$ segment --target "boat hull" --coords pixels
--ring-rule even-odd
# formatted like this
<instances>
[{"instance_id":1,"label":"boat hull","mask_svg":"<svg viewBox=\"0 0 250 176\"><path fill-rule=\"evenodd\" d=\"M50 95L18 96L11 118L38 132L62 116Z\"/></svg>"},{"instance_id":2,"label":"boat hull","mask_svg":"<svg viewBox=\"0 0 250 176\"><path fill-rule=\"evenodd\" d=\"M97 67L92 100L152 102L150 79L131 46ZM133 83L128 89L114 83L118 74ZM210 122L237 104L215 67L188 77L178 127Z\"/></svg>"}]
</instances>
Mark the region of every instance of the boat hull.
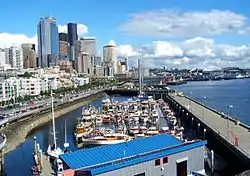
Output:
<instances>
[{"instance_id":1,"label":"boat hull","mask_svg":"<svg viewBox=\"0 0 250 176\"><path fill-rule=\"evenodd\" d=\"M126 140L100 140L86 139L82 139L81 143L78 143L77 146L79 148L85 146L89 146L94 145L92 146L105 145L109 145L121 143L126 142Z\"/></svg>"}]
</instances>

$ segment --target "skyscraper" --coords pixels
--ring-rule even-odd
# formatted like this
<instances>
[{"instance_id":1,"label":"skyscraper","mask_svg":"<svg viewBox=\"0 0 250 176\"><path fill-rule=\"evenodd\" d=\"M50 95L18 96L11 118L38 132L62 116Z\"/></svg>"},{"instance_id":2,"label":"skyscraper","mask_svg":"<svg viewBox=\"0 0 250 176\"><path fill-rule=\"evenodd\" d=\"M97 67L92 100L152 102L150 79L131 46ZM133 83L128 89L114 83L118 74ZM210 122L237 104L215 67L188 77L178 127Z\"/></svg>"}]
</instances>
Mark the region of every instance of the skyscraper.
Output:
<instances>
[{"instance_id":1,"label":"skyscraper","mask_svg":"<svg viewBox=\"0 0 250 176\"><path fill-rule=\"evenodd\" d=\"M71 61L74 61L75 59L75 48L76 42L78 38L77 31L77 24L75 23L68 23L67 28L68 26L68 44L69 42L68 48L69 46L68 51L69 60Z\"/></svg>"},{"instance_id":2,"label":"skyscraper","mask_svg":"<svg viewBox=\"0 0 250 176\"><path fill-rule=\"evenodd\" d=\"M117 61L116 50L116 46L113 44L109 44L103 47L103 54L104 70L104 76L109 76L113 77L115 73L116 75L117 73Z\"/></svg>"},{"instance_id":3,"label":"skyscraper","mask_svg":"<svg viewBox=\"0 0 250 176\"><path fill-rule=\"evenodd\" d=\"M24 69L23 68L23 56L22 49L14 46L13 46L9 48L9 62L12 68L16 68L20 70Z\"/></svg>"},{"instance_id":4,"label":"skyscraper","mask_svg":"<svg viewBox=\"0 0 250 176\"><path fill-rule=\"evenodd\" d=\"M54 66L57 64L59 57L59 40L58 29L56 23L56 19L50 17L46 17L40 19L37 29L38 30L37 34L38 34L38 58L39 64L38 62L39 67L44 68Z\"/></svg>"},{"instance_id":5,"label":"skyscraper","mask_svg":"<svg viewBox=\"0 0 250 176\"><path fill-rule=\"evenodd\" d=\"M25 69L28 68L36 68L37 64L36 61L36 57L35 44L24 43L26 44L21 44L21 46L23 53L23 66Z\"/></svg>"}]
</instances>

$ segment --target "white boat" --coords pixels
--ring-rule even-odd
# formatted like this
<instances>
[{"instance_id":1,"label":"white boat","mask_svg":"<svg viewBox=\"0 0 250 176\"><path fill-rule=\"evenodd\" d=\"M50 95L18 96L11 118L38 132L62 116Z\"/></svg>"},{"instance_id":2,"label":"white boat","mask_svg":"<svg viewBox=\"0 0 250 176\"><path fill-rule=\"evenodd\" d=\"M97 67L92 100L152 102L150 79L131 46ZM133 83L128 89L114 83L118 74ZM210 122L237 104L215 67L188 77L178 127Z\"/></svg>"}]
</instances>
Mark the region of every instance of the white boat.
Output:
<instances>
[{"instance_id":1,"label":"white boat","mask_svg":"<svg viewBox=\"0 0 250 176\"><path fill-rule=\"evenodd\" d=\"M134 126L130 128L131 133L134 134L134 135L139 133L139 127L138 126Z\"/></svg>"},{"instance_id":2,"label":"white boat","mask_svg":"<svg viewBox=\"0 0 250 176\"><path fill-rule=\"evenodd\" d=\"M85 114L82 118L82 122L84 126L85 127L89 127L93 124L93 120L91 115L85 116Z\"/></svg>"},{"instance_id":3,"label":"white boat","mask_svg":"<svg viewBox=\"0 0 250 176\"><path fill-rule=\"evenodd\" d=\"M136 111L138 112L135 112L133 118L135 121L139 121L140 116L140 112Z\"/></svg>"},{"instance_id":4,"label":"white boat","mask_svg":"<svg viewBox=\"0 0 250 176\"><path fill-rule=\"evenodd\" d=\"M156 127L150 127L145 134L147 136L151 136L159 134L159 132Z\"/></svg>"},{"instance_id":5,"label":"white boat","mask_svg":"<svg viewBox=\"0 0 250 176\"><path fill-rule=\"evenodd\" d=\"M103 121L103 119L101 115L97 115L95 118L96 121L96 125L101 125Z\"/></svg>"},{"instance_id":6,"label":"white boat","mask_svg":"<svg viewBox=\"0 0 250 176\"><path fill-rule=\"evenodd\" d=\"M107 145L116 144L129 141L133 139L129 136L124 134L117 133L113 133L111 134L107 134L103 136L97 136L89 138L85 138L83 139L83 143L86 145Z\"/></svg>"},{"instance_id":7,"label":"white boat","mask_svg":"<svg viewBox=\"0 0 250 176\"><path fill-rule=\"evenodd\" d=\"M153 110L152 113L152 117L157 119L159 117L158 112L157 110Z\"/></svg>"}]
</instances>

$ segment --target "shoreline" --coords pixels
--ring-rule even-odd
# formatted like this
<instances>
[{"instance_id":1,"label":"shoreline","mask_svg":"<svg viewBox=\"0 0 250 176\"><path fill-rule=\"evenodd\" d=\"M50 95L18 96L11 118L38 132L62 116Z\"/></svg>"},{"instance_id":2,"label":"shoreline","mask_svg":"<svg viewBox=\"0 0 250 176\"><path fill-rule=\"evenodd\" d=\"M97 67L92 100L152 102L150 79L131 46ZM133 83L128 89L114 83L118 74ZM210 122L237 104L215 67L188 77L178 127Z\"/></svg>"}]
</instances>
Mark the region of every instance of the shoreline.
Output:
<instances>
[{"instance_id":1,"label":"shoreline","mask_svg":"<svg viewBox=\"0 0 250 176\"><path fill-rule=\"evenodd\" d=\"M50 111L43 114L39 114L35 117L11 124L1 129L0 128L0 132L6 135L7 139L7 141L3 151L4 151L4 154L7 154L12 151L25 141L27 137L37 130L51 121L51 111ZM98 94L90 95L90 96L77 101L70 104L66 103L65 105L57 109L55 109L55 119L59 118L63 115L68 113L81 107L101 97L103 93L96 93Z\"/></svg>"}]
</instances>

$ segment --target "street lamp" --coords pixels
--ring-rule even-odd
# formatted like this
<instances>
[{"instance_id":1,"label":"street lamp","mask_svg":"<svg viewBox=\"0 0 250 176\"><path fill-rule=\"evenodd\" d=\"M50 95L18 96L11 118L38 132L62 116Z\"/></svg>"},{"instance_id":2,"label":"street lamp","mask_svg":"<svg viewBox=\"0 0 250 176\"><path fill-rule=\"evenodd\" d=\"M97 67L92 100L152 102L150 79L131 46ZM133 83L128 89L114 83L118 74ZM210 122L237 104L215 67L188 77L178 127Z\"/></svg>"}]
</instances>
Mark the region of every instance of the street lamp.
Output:
<instances>
[{"instance_id":1,"label":"street lamp","mask_svg":"<svg viewBox=\"0 0 250 176\"><path fill-rule=\"evenodd\" d=\"M204 105L204 100L208 99L206 98L208 97L204 96L201 101L201 104ZM204 117L204 107L202 107L202 121Z\"/></svg>"},{"instance_id":2,"label":"street lamp","mask_svg":"<svg viewBox=\"0 0 250 176\"><path fill-rule=\"evenodd\" d=\"M229 121L230 113L230 109L233 108L233 105L228 105L227 108L227 137L229 140L229 134L230 130Z\"/></svg>"}]
</instances>

